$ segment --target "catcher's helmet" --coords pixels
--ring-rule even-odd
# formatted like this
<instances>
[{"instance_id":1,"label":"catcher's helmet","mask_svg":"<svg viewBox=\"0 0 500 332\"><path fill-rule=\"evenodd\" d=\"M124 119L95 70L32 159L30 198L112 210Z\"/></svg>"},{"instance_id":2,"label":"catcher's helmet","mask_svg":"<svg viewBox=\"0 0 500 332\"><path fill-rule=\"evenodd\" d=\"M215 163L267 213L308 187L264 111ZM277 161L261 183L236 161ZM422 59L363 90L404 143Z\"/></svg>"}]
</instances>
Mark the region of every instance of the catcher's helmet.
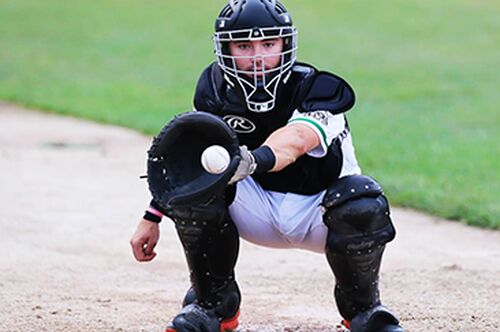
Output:
<instances>
[{"instance_id":1,"label":"catcher's helmet","mask_svg":"<svg viewBox=\"0 0 500 332\"><path fill-rule=\"evenodd\" d=\"M220 13L215 23L215 31L214 36L215 52L219 66L223 70L226 81L233 87L241 91L244 96L249 110L256 112L266 112L274 109L277 92L280 85L286 83L292 67L296 60L297 42L297 30L293 25L292 20L285 7L278 0L230 0ZM251 58L254 63L254 67L252 71L238 69L235 61L239 58L230 54L229 43L233 41L256 41L277 38L283 38L283 51L277 55L281 57L279 66L269 69L255 69L257 61L264 61L265 56L260 55L240 57L246 59Z\"/></svg>"}]
</instances>

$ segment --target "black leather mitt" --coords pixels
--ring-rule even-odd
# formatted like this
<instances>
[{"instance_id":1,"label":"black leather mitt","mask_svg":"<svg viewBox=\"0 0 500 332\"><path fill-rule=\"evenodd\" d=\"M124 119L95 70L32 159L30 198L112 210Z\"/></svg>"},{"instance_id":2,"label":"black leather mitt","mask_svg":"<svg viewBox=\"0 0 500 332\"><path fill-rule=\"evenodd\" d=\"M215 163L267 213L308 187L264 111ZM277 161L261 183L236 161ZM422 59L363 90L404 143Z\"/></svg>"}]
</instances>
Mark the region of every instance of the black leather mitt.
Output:
<instances>
[{"instance_id":1,"label":"black leather mitt","mask_svg":"<svg viewBox=\"0 0 500 332\"><path fill-rule=\"evenodd\" d=\"M181 114L172 119L153 140L152 145L148 152L147 171L149 188L155 201L166 211L176 206L208 203L218 195L222 195L229 181L234 174L240 161L239 145L236 133L219 117L206 112L195 111ZM226 170L219 174L213 174L206 172L201 163L201 154L208 147L214 145L222 145L230 154L230 163Z\"/></svg>"}]
</instances>

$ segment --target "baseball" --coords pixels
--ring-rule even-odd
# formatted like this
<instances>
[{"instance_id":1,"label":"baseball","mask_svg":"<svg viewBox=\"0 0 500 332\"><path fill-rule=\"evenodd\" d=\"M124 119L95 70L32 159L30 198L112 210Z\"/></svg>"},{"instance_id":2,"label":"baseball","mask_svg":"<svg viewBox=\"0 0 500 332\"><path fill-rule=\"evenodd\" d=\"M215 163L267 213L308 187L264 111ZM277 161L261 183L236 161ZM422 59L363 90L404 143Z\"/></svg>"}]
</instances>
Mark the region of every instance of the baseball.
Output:
<instances>
[{"instance_id":1,"label":"baseball","mask_svg":"<svg viewBox=\"0 0 500 332\"><path fill-rule=\"evenodd\" d=\"M201 163L204 169L208 172L212 174L220 174L226 170L230 162L230 156L228 151L223 147L219 145L212 145L204 150L201 156Z\"/></svg>"}]
</instances>

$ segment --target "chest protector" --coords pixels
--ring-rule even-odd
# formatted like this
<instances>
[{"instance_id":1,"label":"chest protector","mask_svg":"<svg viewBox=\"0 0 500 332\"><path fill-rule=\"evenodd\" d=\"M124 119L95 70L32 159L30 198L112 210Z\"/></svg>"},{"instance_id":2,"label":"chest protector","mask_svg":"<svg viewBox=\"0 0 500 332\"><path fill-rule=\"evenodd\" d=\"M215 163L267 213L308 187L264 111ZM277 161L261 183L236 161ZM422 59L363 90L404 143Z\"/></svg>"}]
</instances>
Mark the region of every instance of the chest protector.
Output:
<instances>
[{"instance_id":1,"label":"chest protector","mask_svg":"<svg viewBox=\"0 0 500 332\"><path fill-rule=\"evenodd\" d=\"M346 81L336 75L326 72L322 72L307 64L296 64L292 69L290 76L278 91L275 108L269 112L259 113L248 110L243 98L238 94L238 90L231 87L224 78L223 73L215 62L204 70L198 82L194 98L194 105L196 110L209 112L219 116L227 122L237 134L240 144L252 149L259 147L274 131L286 125L296 109L300 112L327 111L333 114L338 114L346 112L354 105L355 95L353 90ZM340 137L330 142L327 154L321 158L316 158L306 155L301 156L292 164L280 171L253 175L254 179L266 190L282 192L289 192L308 195L315 194L327 188L330 183L337 179L341 171L343 158Z\"/></svg>"}]
</instances>

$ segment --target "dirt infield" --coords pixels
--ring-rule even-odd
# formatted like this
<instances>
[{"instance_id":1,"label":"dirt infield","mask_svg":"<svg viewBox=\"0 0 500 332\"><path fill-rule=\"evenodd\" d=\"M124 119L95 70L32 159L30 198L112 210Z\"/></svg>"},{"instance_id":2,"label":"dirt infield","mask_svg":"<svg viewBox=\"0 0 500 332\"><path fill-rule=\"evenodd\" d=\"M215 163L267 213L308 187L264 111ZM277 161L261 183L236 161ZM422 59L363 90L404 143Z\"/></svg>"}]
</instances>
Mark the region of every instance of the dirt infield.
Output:
<instances>
[{"instance_id":1,"label":"dirt infield","mask_svg":"<svg viewBox=\"0 0 500 332\"><path fill-rule=\"evenodd\" d=\"M0 331L158 331L178 311L181 299L188 286L188 275L180 245L169 222L164 222L156 261L140 265L133 260L128 241L149 198L146 183L138 177L144 173L146 152L151 139L129 130L25 110L6 104L0 104L0 265ZM388 246L382 267L381 292L383 301L398 313L407 331L500 331L500 232L475 229L407 210L392 209L398 232L397 240ZM290 251L262 248L243 242L237 272L243 296L240 332L259 331L331 331L340 318L332 301L332 276L322 255L295 250Z\"/></svg>"}]
</instances>

